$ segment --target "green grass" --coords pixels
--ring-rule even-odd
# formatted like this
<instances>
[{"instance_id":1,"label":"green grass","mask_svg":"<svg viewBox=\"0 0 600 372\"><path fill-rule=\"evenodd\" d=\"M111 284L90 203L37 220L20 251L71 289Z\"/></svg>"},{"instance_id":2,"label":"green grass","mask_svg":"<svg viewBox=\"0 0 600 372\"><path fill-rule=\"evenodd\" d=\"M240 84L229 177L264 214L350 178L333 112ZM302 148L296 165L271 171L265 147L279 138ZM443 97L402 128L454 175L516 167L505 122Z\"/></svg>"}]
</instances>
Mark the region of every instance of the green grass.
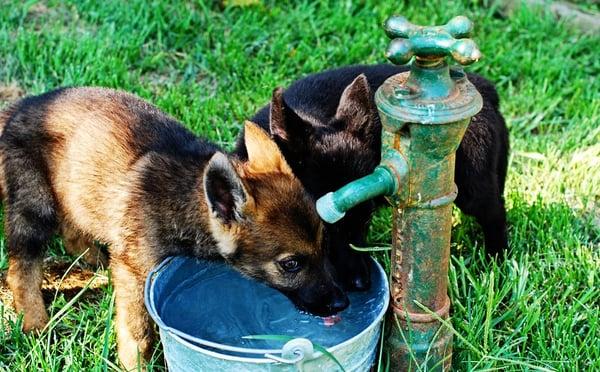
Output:
<instances>
[{"instance_id":1,"label":"green grass","mask_svg":"<svg viewBox=\"0 0 600 372\"><path fill-rule=\"evenodd\" d=\"M471 68L496 82L502 99L502 110L510 127L512 148L506 195L510 228L510 250L503 261L490 262L482 255L482 238L476 222L456 211L449 285L452 302L451 325L455 333L453 366L458 370L600 370L600 80L599 35L583 35L552 19L521 9L509 19L498 18L489 1L448 1L406 2L394 1L328 2L310 1L287 3L264 1L252 7L226 8L206 2L127 1L73 1L21 2L0 0L0 86L17 86L30 95L65 85L98 85L125 89L148 99L195 130L229 149L243 122L268 101L273 87L286 85L303 75L344 64L385 62L382 54L388 43L379 25L388 15L397 12L420 24L443 23L456 14L467 14L476 24L475 37L486 57ZM15 371L112 370L116 359L115 336L110 324L113 313L111 285L94 298L69 301L59 294L50 309L59 316L41 337L23 335L9 319L6 306L0 306L0 369ZM373 245L390 243L389 213L384 210L374 220L370 238ZM6 269L7 259L3 243L0 247L0 269ZM60 242L52 246L53 254L62 255Z\"/></svg>"}]
</instances>

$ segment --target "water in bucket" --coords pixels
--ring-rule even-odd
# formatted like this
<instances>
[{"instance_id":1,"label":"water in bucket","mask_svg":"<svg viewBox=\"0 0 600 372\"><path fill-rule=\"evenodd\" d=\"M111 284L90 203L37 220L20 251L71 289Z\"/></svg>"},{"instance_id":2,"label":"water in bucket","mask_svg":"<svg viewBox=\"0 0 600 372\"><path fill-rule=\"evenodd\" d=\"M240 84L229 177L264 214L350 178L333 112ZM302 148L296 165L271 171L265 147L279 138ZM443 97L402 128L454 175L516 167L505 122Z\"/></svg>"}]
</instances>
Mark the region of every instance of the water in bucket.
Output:
<instances>
[{"instance_id":1,"label":"water in bucket","mask_svg":"<svg viewBox=\"0 0 600 372\"><path fill-rule=\"evenodd\" d=\"M161 304L159 310L164 324L196 338L232 346L267 349L281 347L282 341L244 339L243 336L254 335L282 335L309 338L313 343L326 347L334 346L355 336L371 324L381 312L384 304L381 298L385 296L386 286L382 284L383 278L379 275L373 275L373 282L370 291L349 293L350 306L339 315L341 319L331 326L323 318L300 312L287 297L276 290L256 281L246 278L223 263L189 260L178 269Z\"/></svg>"}]
</instances>

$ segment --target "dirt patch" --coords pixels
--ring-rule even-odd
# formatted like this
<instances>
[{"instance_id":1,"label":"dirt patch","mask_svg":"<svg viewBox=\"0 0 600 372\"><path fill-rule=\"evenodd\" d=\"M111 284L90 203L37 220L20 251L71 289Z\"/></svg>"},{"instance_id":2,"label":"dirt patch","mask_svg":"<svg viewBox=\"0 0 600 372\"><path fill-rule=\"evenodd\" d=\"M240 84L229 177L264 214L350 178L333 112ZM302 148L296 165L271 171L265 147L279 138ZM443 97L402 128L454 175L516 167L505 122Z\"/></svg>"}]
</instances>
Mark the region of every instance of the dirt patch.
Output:
<instances>
[{"instance_id":1,"label":"dirt patch","mask_svg":"<svg viewBox=\"0 0 600 372\"><path fill-rule=\"evenodd\" d=\"M0 84L0 105L5 103L9 103L15 101L20 98L25 94L24 90L17 84L13 82L7 85Z\"/></svg>"},{"instance_id":2,"label":"dirt patch","mask_svg":"<svg viewBox=\"0 0 600 372\"><path fill-rule=\"evenodd\" d=\"M28 9L28 13L27 15L28 17L37 18L41 17L49 13L50 11L46 4L42 2L33 5Z\"/></svg>"},{"instance_id":3,"label":"dirt patch","mask_svg":"<svg viewBox=\"0 0 600 372\"><path fill-rule=\"evenodd\" d=\"M107 272L103 270L94 271L82 265L75 265L69 269L72 262L66 260L50 259L44 262L44 280L42 286L42 291L45 303L48 305L61 293L67 301L73 298L85 288L90 283L88 288L82 295L80 299L94 300L102 296L102 288L108 284L108 279ZM5 309L14 315L13 301L12 294L8 288L6 281L6 270L0 274L0 300L3 304Z\"/></svg>"},{"instance_id":4,"label":"dirt patch","mask_svg":"<svg viewBox=\"0 0 600 372\"><path fill-rule=\"evenodd\" d=\"M49 6L45 0L32 5L27 8L27 13L25 18L25 22L29 31L42 32L50 26L54 27L58 26L61 32L70 33L74 32L78 34L95 34L98 26L90 24L83 19L80 14L76 5L65 2L52 2Z\"/></svg>"},{"instance_id":5,"label":"dirt patch","mask_svg":"<svg viewBox=\"0 0 600 372\"><path fill-rule=\"evenodd\" d=\"M520 7L525 5L534 10L540 10L551 13L556 18L567 22L578 28L585 33L594 34L600 30L600 13L597 12L597 6L584 6L588 4L575 4L575 1L560 1L538 0L502 0L500 3L500 12L505 16L509 16L517 12ZM584 5L583 9L580 5ZM497 5L495 1L494 6Z\"/></svg>"}]
</instances>

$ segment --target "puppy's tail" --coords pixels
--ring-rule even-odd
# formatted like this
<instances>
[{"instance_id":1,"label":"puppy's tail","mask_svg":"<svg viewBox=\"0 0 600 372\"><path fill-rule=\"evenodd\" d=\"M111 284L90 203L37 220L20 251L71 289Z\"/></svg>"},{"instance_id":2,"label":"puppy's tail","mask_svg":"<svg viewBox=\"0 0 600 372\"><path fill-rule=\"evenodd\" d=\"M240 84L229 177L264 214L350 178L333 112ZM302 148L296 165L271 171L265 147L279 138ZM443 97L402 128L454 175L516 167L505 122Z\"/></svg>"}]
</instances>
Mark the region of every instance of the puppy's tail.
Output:
<instances>
[{"instance_id":1,"label":"puppy's tail","mask_svg":"<svg viewBox=\"0 0 600 372\"><path fill-rule=\"evenodd\" d=\"M17 110L18 106L17 103L13 103L0 112L0 139L1 139L5 128L8 122L13 115ZM4 195L3 190L5 183L3 161L2 146L0 143L0 202L4 200Z\"/></svg>"}]
</instances>

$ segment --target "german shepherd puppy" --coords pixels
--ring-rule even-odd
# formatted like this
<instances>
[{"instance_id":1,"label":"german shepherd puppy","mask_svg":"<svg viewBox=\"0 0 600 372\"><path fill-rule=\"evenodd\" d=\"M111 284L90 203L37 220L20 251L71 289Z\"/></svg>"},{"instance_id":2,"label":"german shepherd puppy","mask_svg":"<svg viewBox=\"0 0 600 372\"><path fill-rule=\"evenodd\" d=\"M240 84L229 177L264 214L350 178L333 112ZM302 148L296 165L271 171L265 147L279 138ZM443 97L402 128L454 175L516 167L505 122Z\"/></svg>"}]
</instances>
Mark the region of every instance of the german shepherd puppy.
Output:
<instances>
[{"instance_id":1,"label":"german shepherd puppy","mask_svg":"<svg viewBox=\"0 0 600 372\"><path fill-rule=\"evenodd\" d=\"M59 231L64 237L67 250L75 255L93 247L93 240L108 243L116 297L116 323L119 359L127 369L136 367L138 353L147 358L152 350L153 330L143 302L143 285L148 272L168 255L186 255L212 259L222 257L242 273L265 282L289 296L299 308L321 315L328 315L344 309L349 300L332 278L330 264L322 249L323 227L314 208L314 201L306 192L277 147L267 133L253 123L246 122L244 141L248 156L246 162L227 156L216 146L195 136L172 118L135 96L118 91L96 88L67 88L24 99L3 112L0 120L3 132L0 138L1 182L6 215L5 224L9 256L8 282L14 296L17 311L24 312L23 330L43 329L48 320L40 289L44 249L49 239ZM100 256L96 249L86 257L90 262Z\"/></svg>"},{"instance_id":2,"label":"german shepherd puppy","mask_svg":"<svg viewBox=\"0 0 600 372\"><path fill-rule=\"evenodd\" d=\"M380 161L381 139L381 124L373 98L375 90L389 77L409 69L405 66L386 65L357 65L327 71L309 76L295 82L284 91L280 88L274 91L271 104L262 108L252 120L269 131L296 175L315 199L373 171ZM458 196L455 203L466 214L473 215L482 227L487 251L491 255L499 254L507 246L506 221L503 193L507 167L508 145L508 134L504 119L499 110L499 98L493 84L477 74L467 74L469 79L483 96L483 108L472 120L457 151L455 181L458 187ZM340 281L348 290L369 288L369 272L363 255L349 249L349 244L364 245L369 221L376 206L384 202L380 200L363 203L347 213L343 219L332 225L327 224L325 232L331 259ZM234 151L245 159L246 150L241 136Z\"/></svg>"}]
</instances>

